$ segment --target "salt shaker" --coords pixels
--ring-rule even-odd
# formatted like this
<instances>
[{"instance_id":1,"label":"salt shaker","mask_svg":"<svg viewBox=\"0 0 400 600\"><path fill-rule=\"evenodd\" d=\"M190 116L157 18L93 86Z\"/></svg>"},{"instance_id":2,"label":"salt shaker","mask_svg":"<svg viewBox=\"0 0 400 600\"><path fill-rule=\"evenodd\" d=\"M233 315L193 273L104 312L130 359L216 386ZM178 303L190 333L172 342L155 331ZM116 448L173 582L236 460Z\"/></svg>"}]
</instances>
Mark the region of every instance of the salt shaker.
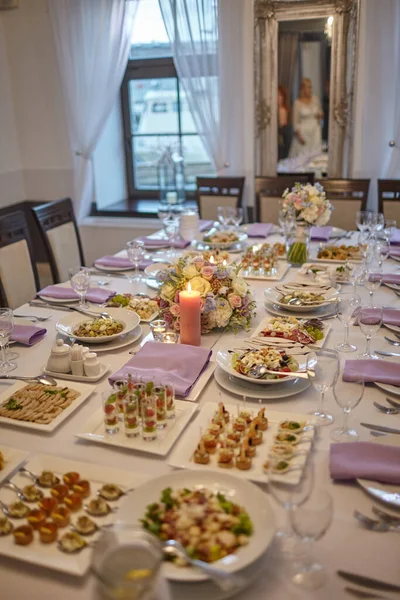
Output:
<instances>
[{"instance_id":1,"label":"salt shaker","mask_svg":"<svg viewBox=\"0 0 400 600\"><path fill-rule=\"evenodd\" d=\"M84 372L87 377L93 377L100 374L100 364L96 353L90 352L85 354L84 359Z\"/></svg>"},{"instance_id":2,"label":"salt shaker","mask_svg":"<svg viewBox=\"0 0 400 600\"><path fill-rule=\"evenodd\" d=\"M72 374L76 376L84 376L84 363L83 358L82 347L78 345L74 344L71 348L70 359L70 363Z\"/></svg>"}]
</instances>

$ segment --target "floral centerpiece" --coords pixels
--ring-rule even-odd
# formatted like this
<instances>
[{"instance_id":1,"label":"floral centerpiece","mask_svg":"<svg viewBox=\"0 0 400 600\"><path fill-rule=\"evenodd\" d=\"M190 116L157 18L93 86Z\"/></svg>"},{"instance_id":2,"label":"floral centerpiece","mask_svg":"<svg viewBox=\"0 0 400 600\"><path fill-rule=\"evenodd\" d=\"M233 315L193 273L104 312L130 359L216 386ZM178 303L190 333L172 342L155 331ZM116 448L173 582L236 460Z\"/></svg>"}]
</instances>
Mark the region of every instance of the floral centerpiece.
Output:
<instances>
[{"instance_id":1,"label":"floral centerpiece","mask_svg":"<svg viewBox=\"0 0 400 600\"><path fill-rule=\"evenodd\" d=\"M216 264L208 261L202 256L180 258L176 264L170 268L159 273L157 277L162 284L159 293L158 301L162 318L166 320L176 331L180 331L180 316L179 293L187 289L189 281L192 290L200 291L201 303L201 327L202 333L207 333L216 328L230 327L234 331L250 327L251 319L255 312L256 304L252 298L247 282L237 275L239 269L236 265Z\"/></svg>"},{"instance_id":2,"label":"floral centerpiece","mask_svg":"<svg viewBox=\"0 0 400 600\"><path fill-rule=\"evenodd\" d=\"M310 236L310 225L322 226L327 224L330 218L333 207L330 201L326 196L323 186L318 183L313 185L308 183L304 184L296 183L290 192L288 188L283 192L281 207L284 216L293 220L296 225L296 232L294 239L289 248L287 257L290 263L300 265L307 261L308 247Z\"/></svg>"}]
</instances>

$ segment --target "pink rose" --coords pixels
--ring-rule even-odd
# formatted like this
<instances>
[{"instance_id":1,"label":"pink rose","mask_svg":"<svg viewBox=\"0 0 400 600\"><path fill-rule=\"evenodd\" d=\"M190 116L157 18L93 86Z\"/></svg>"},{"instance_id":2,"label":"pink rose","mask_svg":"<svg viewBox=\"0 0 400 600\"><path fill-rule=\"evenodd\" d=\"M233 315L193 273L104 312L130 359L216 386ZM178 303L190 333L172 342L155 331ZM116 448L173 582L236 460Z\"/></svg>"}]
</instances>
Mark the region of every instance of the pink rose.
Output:
<instances>
[{"instance_id":1,"label":"pink rose","mask_svg":"<svg viewBox=\"0 0 400 600\"><path fill-rule=\"evenodd\" d=\"M172 304L170 308L170 313L175 317L179 315L180 313L180 308L179 304Z\"/></svg>"},{"instance_id":2,"label":"pink rose","mask_svg":"<svg viewBox=\"0 0 400 600\"><path fill-rule=\"evenodd\" d=\"M214 268L210 266L206 266L201 269L201 274L204 279L209 280L213 277L214 272Z\"/></svg>"},{"instance_id":3,"label":"pink rose","mask_svg":"<svg viewBox=\"0 0 400 600\"><path fill-rule=\"evenodd\" d=\"M230 294L228 297L229 302L232 308L240 308L242 304L242 300L241 297L235 294Z\"/></svg>"},{"instance_id":4,"label":"pink rose","mask_svg":"<svg viewBox=\"0 0 400 600\"><path fill-rule=\"evenodd\" d=\"M180 331L180 321L178 320L176 320L174 324L174 328L176 331Z\"/></svg>"},{"instance_id":5,"label":"pink rose","mask_svg":"<svg viewBox=\"0 0 400 600\"><path fill-rule=\"evenodd\" d=\"M174 299L174 301L175 303L179 303L179 292L180 291L176 292Z\"/></svg>"},{"instance_id":6,"label":"pink rose","mask_svg":"<svg viewBox=\"0 0 400 600\"><path fill-rule=\"evenodd\" d=\"M204 266L205 262L203 256L198 256L193 259L193 262L197 269L199 269L199 270Z\"/></svg>"}]
</instances>

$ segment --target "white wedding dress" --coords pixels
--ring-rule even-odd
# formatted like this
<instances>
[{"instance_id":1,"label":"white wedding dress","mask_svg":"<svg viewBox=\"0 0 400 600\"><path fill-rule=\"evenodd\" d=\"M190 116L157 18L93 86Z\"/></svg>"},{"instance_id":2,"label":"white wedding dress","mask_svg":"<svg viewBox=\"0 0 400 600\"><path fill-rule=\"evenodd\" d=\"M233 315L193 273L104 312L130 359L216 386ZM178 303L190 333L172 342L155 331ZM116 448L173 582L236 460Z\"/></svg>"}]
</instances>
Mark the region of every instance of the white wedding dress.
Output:
<instances>
[{"instance_id":1,"label":"white wedding dress","mask_svg":"<svg viewBox=\"0 0 400 600\"><path fill-rule=\"evenodd\" d=\"M322 112L318 98L313 96L309 104L303 102L299 99L295 99L293 110L293 132L299 131L306 144L301 144L294 132L289 155L290 158L306 153L322 152L322 138L321 123L318 117Z\"/></svg>"}]
</instances>

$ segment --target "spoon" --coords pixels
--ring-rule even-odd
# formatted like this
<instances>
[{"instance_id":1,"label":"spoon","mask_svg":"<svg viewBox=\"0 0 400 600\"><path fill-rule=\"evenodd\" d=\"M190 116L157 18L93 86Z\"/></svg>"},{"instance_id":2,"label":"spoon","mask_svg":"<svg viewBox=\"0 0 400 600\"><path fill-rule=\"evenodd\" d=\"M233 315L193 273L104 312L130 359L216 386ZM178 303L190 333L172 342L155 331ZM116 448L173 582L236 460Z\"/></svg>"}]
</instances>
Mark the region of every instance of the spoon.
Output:
<instances>
[{"instance_id":1,"label":"spoon","mask_svg":"<svg viewBox=\"0 0 400 600\"><path fill-rule=\"evenodd\" d=\"M37 491L38 497L33 500L29 498L24 494L23 490L16 485L10 481L6 481L2 484L7 487L8 487L14 491L20 499L26 502L31 503L35 503L42 499L43 497L43 493L41 490L37 489Z\"/></svg>"},{"instance_id":2,"label":"spoon","mask_svg":"<svg viewBox=\"0 0 400 600\"><path fill-rule=\"evenodd\" d=\"M167 556L183 558L186 562L202 571L206 575L222 590L225 592L229 592L239 588L245 585L246 580L240 576L227 572L201 560L193 559L188 555L184 547L177 540L167 540L163 545L163 551Z\"/></svg>"},{"instance_id":3,"label":"spoon","mask_svg":"<svg viewBox=\"0 0 400 600\"><path fill-rule=\"evenodd\" d=\"M395 415L400 413L400 409L396 408L387 407L378 403L374 401L373 403L377 410L383 413L390 415Z\"/></svg>"},{"instance_id":4,"label":"spoon","mask_svg":"<svg viewBox=\"0 0 400 600\"><path fill-rule=\"evenodd\" d=\"M390 525L384 522L372 519L355 510L353 514L354 516L366 529L377 532L385 532L389 531L400 532L400 525L398 526Z\"/></svg>"},{"instance_id":5,"label":"spoon","mask_svg":"<svg viewBox=\"0 0 400 600\"><path fill-rule=\"evenodd\" d=\"M395 346L400 346L400 341L392 340L393 339L386 337L388 336L384 336L384 339L387 341L391 344Z\"/></svg>"},{"instance_id":6,"label":"spoon","mask_svg":"<svg viewBox=\"0 0 400 600\"><path fill-rule=\"evenodd\" d=\"M23 519L27 517L27 514L31 513L30 512L30 510L27 506L26 508L28 509L28 513L26 514L24 514L20 516L14 515L10 512L9 508L5 503L0 500L0 507L5 515L13 519Z\"/></svg>"},{"instance_id":7,"label":"spoon","mask_svg":"<svg viewBox=\"0 0 400 600\"><path fill-rule=\"evenodd\" d=\"M42 481L41 483L38 476L37 475L26 468L22 466L19 470L20 473L28 475L34 482L34 483L40 487L50 488L59 483L60 483L60 478L56 476L55 475L55 480L49 485L43 485Z\"/></svg>"},{"instance_id":8,"label":"spoon","mask_svg":"<svg viewBox=\"0 0 400 600\"><path fill-rule=\"evenodd\" d=\"M57 381L53 378L45 375L28 377L19 376L6 374L7 375L1 375L0 378L2 380L16 380L33 382L37 382L47 386L57 386Z\"/></svg>"}]
</instances>

